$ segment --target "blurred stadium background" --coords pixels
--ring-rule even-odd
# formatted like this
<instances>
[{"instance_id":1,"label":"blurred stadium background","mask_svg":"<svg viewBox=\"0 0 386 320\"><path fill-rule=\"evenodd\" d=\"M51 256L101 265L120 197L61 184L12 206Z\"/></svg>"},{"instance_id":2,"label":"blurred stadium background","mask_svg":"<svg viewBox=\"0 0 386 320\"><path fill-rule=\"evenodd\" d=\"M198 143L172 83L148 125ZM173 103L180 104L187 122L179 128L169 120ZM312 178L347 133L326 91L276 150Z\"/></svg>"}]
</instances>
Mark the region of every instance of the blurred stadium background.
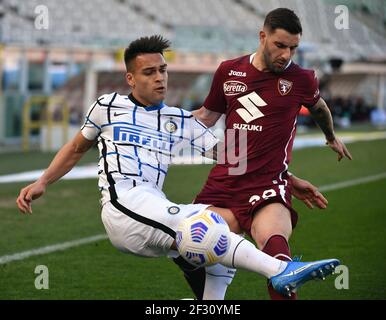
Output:
<instances>
[{"instance_id":1,"label":"blurred stadium background","mask_svg":"<svg viewBox=\"0 0 386 320\"><path fill-rule=\"evenodd\" d=\"M26 182L16 181L19 177L5 175L41 169L47 166L55 151L79 129L86 109L98 95L115 91L121 94L129 93L124 78L123 51L130 41L144 35L161 34L172 40L172 50L166 54L169 67L169 92L166 100L168 104L193 109L201 105L208 91L214 70L222 60L254 52L258 44L258 31L262 26L265 14L276 7L290 7L300 16L304 31L300 48L294 60L302 66L316 70L320 80L321 92L331 109L338 133L348 144L355 161L337 164L333 154L322 147L323 138L305 110L299 117L296 147L308 147L294 152L293 171L324 188L331 207L324 212L309 214L302 204L294 203L301 214L301 221L292 239L293 253L302 252L307 260L330 256L341 258L350 271L350 289L336 290L333 280L302 288L302 299L386 299L385 209L386 169L386 0L269 0L86 0L0 0L0 164L0 277L0 299L176 299L191 296L182 276L174 265L166 259L149 260L120 254L103 238L82 246L16 261L10 258L13 254L104 233L99 217L98 194L95 178L61 182L51 188L45 198L38 200L32 217L18 215L14 202L19 190ZM175 202L190 202L205 181L210 165L188 167L173 166L166 183L166 192ZM240 271L229 291L228 299L267 299L263 279ZM36 290L34 286L34 267L40 264L48 265L51 274L50 290ZM349 15L348 29L337 29L336 20L340 14L338 5L347 6ZM97 154L94 149L81 163L96 164ZM342 181L349 184L336 187Z\"/></svg>"}]
</instances>

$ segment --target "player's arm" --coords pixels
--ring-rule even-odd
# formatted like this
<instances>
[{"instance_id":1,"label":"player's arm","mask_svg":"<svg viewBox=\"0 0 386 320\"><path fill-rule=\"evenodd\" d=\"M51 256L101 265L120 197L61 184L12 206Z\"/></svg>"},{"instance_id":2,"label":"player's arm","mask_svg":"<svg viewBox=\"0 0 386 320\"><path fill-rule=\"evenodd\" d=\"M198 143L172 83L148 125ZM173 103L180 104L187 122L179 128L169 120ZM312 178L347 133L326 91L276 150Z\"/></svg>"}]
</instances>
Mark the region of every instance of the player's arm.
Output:
<instances>
[{"instance_id":1,"label":"player's arm","mask_svg":"<svg viewBox=\"0 0 386 320\"><path fill-rule=\"evenodd\" d=\"M192 115L197 119L202 122L205 126L209 128L215 125L215 124L221 116L223 114L218 112L212 111L208 109L204 106L200 107L202 108L192 111ZM222 150L224 149L223 142L219 141L212 149L202 153L202 157L203 156L210 159L217 160L218 158L218 150Z\"/></svg>"},{"instance_id":2,"label":"player's arm","mask_svg":"<svg viewBox=\"0 0 386 320\"><path fill-rule=\"evenodd\" d=\"M87 139L79 132L74 138L60 149L48 167L43 174L38 180L22 189L21 190L16 201L19 210L24 213L32 213L31 202L43 195L47 186L53 183L70 171L86 152L90 149L94 142Z\"/></svg>"},{"instance_id":3,"label":"player's arm","mask_svg":"<svg viewBox=\"0 0 386 320\"><path fill-rule=\"evenodd\" d=\"M188 134L186 141L190 141L190 146L197 151L199 151L202 156L210 159L217 160L218 151L220 142L206 124L196 117L192 111L193 117L189 118L190 127L189 125L190 130L185 130L185 133Z\"/></svg>"},{"instance_id":4,"label":"player's arm","mask_svg":"<svg viewBox=\"0 0 386 320\"><path fill-rule=\"evenodd\" d=\"M316 104L312 107L308 108L314 121L316 122L323 132L327 140L326 144L331 147L331 149L338 153L338 161L340 161L343 157L347 157L348 159L352 160L352 156L344 144L344 143L339 140L335 135L333 125L333 121L331 113L325 101L321 97Z\"/></svg>"},{"instance_id":5,"label":"player's arm","mask_svg":"<svg viewBox=\"0 0 386 320\"><path fill-rule=\"evenodd\" d=\"M203 106L201 108L196 110L192 111L193 116L197 119L201 121L205 126L209 128L215 125L215 124L222 114L208 109Z\"/></svg>"},{"instance_id":6,"label":"player's arm","mask_svg":"<svg viewBox=\"0 0 386 320\"><path fill-rule=\"evenodd\" d=\"M217 160L217 156L218 144L223 143L219 141L217 145L216 145L211 149L207 151L201 153L202 156L210 159Z\"/></svg>"},{"instance_id":7,"label":"player's arm","mask_svg":"<svg viewBox=\"0 0 386 320\"><path fill-rule=\"evenodd\" d=\"M328 200L318 191L317 187L312 184L308 181L297 177L289 172L288 172L291 182L291 194L301 201L303 201L311 210L314 206L314 205L321 209L327 208Z\"/></svg>"}]
</instances>

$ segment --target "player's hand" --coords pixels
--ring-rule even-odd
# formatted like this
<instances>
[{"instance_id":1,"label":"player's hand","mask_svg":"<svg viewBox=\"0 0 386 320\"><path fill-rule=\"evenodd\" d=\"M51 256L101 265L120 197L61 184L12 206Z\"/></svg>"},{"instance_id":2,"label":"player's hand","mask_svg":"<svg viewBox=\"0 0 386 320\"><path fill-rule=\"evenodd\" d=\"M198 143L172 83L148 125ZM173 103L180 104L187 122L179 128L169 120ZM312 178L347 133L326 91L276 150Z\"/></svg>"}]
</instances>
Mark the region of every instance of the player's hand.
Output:
<instances>
[{"instance_id":1,"label":"player's hand","mask_svg":"<svg viewBox=\"0 0 386 320\"><path fill-rule=\"evenodd\" d=\"M313 209L315 206L321 209L327 208L328 202L326 198L321 194L315 186L308 181L299 178L292 175L291 177L292 187L291 191L294 196L298 199L304 202L308 208Z\"/></svg>"},{"instance_id":2,"label":"player's hand","mask_svg":"<svg viewBox=\"0 0 386 320\"><path fill-rule=\"evenodd\" d=\"M352 157L350 153L344 143L337 138L336 138L333 140L327 141L326 144L327 145L334 151L338 154L338 161L340 161L343 157L347 157L348 159L352 160Z\"/></svg>"},{"instance_id":3,"label":"player's hand","mask_svg":"<svg viewBox=\"0 0 386 320\"><path fill-rule=\"evenodd\" d=\"M45 184L41 182L39 180L21 189L21 190L19 195L16 200L16 203L20 211L25 214L27 213L31 213L32 215L32 207L31 205L32 201L38 198L44 194L46 188Z\"/></svg>"}]
</instances>

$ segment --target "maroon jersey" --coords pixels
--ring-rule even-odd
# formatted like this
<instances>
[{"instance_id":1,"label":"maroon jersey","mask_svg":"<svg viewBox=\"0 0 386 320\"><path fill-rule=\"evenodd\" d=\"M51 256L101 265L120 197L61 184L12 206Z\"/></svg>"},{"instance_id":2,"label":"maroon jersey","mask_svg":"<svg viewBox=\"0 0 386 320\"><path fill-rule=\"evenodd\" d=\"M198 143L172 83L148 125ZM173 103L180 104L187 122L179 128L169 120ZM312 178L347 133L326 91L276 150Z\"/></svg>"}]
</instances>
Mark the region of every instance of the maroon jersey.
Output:
<instances>
[{"instance_id":1,"label":"maroon jersey","mask_svg":"<svg viewBox=\"0 0 386 320\"><path fill-rule=\"evenodd\" d=\"M217 112L226 114L226 129L247 130L247 174L260 174L275 179L280 179L279 174L287 170L291 155L292 145L295 134L296 118L302 105L313 106L319 98L318 82L314 71L303 69L292 62L282 74L276 74L269 72L261 72L251 64L252 56L248 55L236 59L223 62L216 71L210 92L203 105L208 109ZM217 165L212 171L212 175L226 175L229 163Z\"/></svg>"},{"instance_id":2,"label":"maroon jersey","mask_svg":"<svg viewBox=\"0 0 386 320\"><path fill-rule=\"evenodd\" d=\"M314 105L319 99L318 81L314 71L304 69L292 62L287 67L283 73L279 74L258 71L251 63L254 55L248 55L223 62L215 73L210 92L204 103L205 108L226 115L226 129L234 129L236 133L235 154L243 154L238 148L237 132L244 131L247 135L247 148L246 152L247 162L246 172L241 175L229 175L229 168L238 166L227 160L217 164L210 172L206 185L195 201L209 201L216 206L234 207L242 201L248 203L254 194L254 190L268 190L271 185L282 185L288 188L287 170L291 157L292 147L296 129L296 119L302 105L310 107ZM283 193L282 198L287 204L291 197ZM216 191L219 199L228 198L229 201L215 201Z\"/></svg>"}]
</instances>

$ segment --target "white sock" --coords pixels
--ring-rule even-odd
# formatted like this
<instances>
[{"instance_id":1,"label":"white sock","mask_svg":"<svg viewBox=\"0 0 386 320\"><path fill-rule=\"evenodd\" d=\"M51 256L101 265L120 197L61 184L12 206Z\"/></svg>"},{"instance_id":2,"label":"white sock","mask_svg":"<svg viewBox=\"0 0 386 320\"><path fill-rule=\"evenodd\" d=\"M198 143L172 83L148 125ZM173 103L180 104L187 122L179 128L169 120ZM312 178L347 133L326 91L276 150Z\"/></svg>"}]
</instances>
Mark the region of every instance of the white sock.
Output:
<instances>
[{"instance_id":1,"label":"white sock","mask_svg":"<svg viewBox=\"0 0 386 320\"><path fill-rule=\"evenodd\" d=\"M224 300L226 291L228 286L232 281L236 271L236 269L230 268L218 263L210 266L205 267L206 274L204 291L203 296L203 300Z\"/></svg>"},{"instance_id":2,"label":"white sock","mask_svg":"<svg viewBox=\"0 0 386 320\"><path fill-rule=\"evenodd\" d=\"M268 278L269 278L282 272L287 265L287 263L272 257L259 250L249 241L238 235L231 232L231 245L228 252L221 261L221 263L231 268L240 268L261 274Z\"/></svg>"}]
</instances>

